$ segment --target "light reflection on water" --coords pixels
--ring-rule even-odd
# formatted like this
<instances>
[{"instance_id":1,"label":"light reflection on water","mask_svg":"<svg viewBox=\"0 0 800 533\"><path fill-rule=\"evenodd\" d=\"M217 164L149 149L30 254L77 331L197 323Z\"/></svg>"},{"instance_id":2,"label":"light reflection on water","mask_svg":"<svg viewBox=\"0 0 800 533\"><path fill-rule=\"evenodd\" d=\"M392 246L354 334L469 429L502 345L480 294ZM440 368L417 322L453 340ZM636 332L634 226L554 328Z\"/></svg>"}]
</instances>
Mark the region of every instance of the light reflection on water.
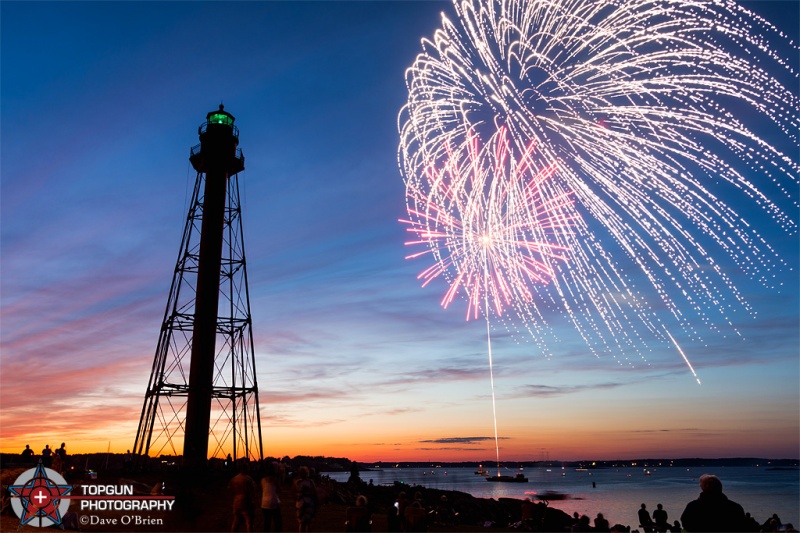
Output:
<instances>
[{"instance_id":1,"label":"light reflection on water","mask_svg":"<svg viewBox=\"0 0 800 533\"><path fill-rule=\"evenodd\" d=\"M643 502L651 513L660 502L668 513L670 523L679 518L687 503L699 495L698 477L705 473L717 475L723 483L724 491L729 498L739 503L761 524L776 512L784 523L790 522L796 527L800 526L800 472L796 470L768 470L763 467L666 467L647 468L651 475L646 475L644 469L635 467L594 469L587 471L577 471L573 468L528 468L523 471L529 479L529 483L491 483L475 473L476 468L387 468L361 472L361 478L365 481L373 480L374 484L392 484L396 481L438 489L466 492L481 498L530 498L536 502L536 494L552 491L569 494L571 499L550 502L550 506L571 514L577 512L594 518L600 511L612 525L616 523L638 527L637 512ZM336 481L347 481L350 472L328 474ZM518 470L506 469L500 473L514 475Z\"/></svg>"}]
</instances>

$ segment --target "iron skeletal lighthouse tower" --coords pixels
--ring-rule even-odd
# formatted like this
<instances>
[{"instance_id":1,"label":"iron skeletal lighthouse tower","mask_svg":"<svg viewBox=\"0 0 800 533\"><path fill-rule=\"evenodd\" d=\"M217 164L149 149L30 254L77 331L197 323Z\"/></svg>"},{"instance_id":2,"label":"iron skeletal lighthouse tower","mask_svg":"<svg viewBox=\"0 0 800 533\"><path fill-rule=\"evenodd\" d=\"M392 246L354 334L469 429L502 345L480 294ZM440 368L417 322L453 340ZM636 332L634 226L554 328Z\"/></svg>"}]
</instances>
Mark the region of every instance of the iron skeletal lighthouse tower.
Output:
<instances>
[{"instance_id":1,"label":"iron skeletal lighthouse tower","mask_svg":"<svg viewBox=\"0 0 800 533\"><path fill-rule=\"evenodd\" d=\"M238 173L245 169L233 116L220 105L219 110L208 113L206 121L198 128L200 143L190 149L190 161L197 175L157 346L133 450L136 455L180 455L181 443L184 467L204 466L209 456L263 459L259 404L238 180Z\"/></svg>"}]
</instances>

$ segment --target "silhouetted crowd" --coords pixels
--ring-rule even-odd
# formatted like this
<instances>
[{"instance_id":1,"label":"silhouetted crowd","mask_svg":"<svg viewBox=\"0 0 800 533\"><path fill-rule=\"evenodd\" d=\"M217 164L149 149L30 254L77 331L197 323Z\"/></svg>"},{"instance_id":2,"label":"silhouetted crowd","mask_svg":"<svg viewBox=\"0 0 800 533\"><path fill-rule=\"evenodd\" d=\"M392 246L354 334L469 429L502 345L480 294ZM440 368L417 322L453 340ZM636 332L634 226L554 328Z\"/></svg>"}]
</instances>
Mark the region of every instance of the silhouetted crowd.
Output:
<instances>
[{"instance_id":1,"label":"silhouetted crowd","mask_svg":"<svg viewBox=\"0 0 800 533\"><path fill-rule=\"evenodd\" d=\"M65 468L67 457L66 445L62 442L58 449L51 449L50 444L46 445L38 457L27 443L25 449L20 453L23 464L31 464L40 459L43 466L54 470L61 474Z\"/></svg>"},{"instance_id":2,"label":"silhouetted crowd","mask_svg":"<svg viewBox=\"0 0 800 533\"><path fill-rule=\"evenodd\" d=\"M797 532L792 524L783 524L775 513L762 524L743 510L741 505L731 500L723 493L721 480L714 475L702 475L699 480L701 491L699 497L687 504L679 520L669 521L669 515L661 503L657 505L651 516L644 502L638 511L638 529L633 529L629 526L620 524L611 525L601 512L593 520L587 515L572 514L572 524L562 530L573 532L632 533L642 531L646 533L715 532ZM447 504L446 497L435 507L425 505L420 494L416 494L411 502L403 491L398 497L393 510L389 511L388 531L427 531L428 525L456 526L458 515ZM552 531L534 517L535 504L527 499L521 505L521 521L512 526L527 531ZM488 521L484 526L489 527L495 525ZM348 531L370 531L368 528Z\"/></svg>"},{"instance_id":3,"label":"silhouetted crowd","mask_svg":"<svg viewBox=\"0 0 800 533\"><path fill-rule=\"evenodd\" d=\"M715 476L706 474L700 477L699 481L701 492L698 498L688 503L681 516L680 521L676 520L670 524L667 512L659 502L651 517L645 503L641 504L638 514L639 527L646 533L715 532L772 532L783 531L792 532L797 531L792 524L782 524L776 513L762 524L745 511L741 505L731 500L723 493L721 481ZM610 527L602 514L598 514L592 527L588 516L575 514L570 532L594 531L599 532L635 532L628 526L617 525Z\"/></svg>"},{"instance_id":4,"label":"silhouetted crowd","mask_svg":"<svg viewBox=\"0 0 800 533\"><path fill-rule=\"evenodd\" d=\"M613 525L599 512L593 521L586 515L573 514L571 524L564 524L560 529L544 523L540 516L536 517L536 504L528 500L521 502L521 520L510 527L526 531L544 531L626 533L735 532L797 532L792 524L782 524L777 514L760 524L737 503L731 500L723 493L721 480L714 475L702 475L699 480L701 491L698 498L687 504L679 520L670 521L667 512L660 503L651 514L643 502L638 512L638 530L622 524ZM411 499L404 491L399 493L393 505L387 508L387 529L391 532L423 532L429 529L457 530L459 514L449 503L446 495L441 495L436 502L425 502L422 492L416 491ZM295 500L296 528L300 533L309 532L320 503L318 495L319 489L314 480L315 475L305 467L300 467L290 482ZM242 469L228 487L234 495L234 520L232 526L233 532L243 525L245 531L252 531L258 501L255 482ZM280 463L269 464L262 483L261 509L264 516L264 531L280 531L282 527L277 487L288 475ZM359 494L346 511L346 519L342 529L348 532L369 532L373 530L373 510L364 494ZM347 484L358 486L362 483L355 468ZM483 525L489 529L496 525L488 520Z\"/></svg>"}]
</instances>

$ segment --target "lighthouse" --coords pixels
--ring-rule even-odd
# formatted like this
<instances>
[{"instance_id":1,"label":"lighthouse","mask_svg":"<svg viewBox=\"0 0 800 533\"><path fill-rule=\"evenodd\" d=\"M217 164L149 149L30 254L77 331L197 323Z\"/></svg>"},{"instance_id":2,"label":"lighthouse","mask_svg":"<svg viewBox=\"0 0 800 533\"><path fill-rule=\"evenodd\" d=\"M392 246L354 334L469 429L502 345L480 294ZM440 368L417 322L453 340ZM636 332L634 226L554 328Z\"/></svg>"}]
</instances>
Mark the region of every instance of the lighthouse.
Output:
<instances>
[{"instance_id":1,"label":"lighthouse","mask_svg":"<svg viewBox=\"0 0 800 533\"><path fill-rule=\"evenodd\" d=\"M233 116L221 106L208 114L198 129L200 143L191 148L189 159L197 175L147 389L134 445L136 456L183 455L183 466L195 468L204 466L210 457L261 459L263 455L255 362L238 176L244 169L244 157L239 146L239 133Z\"/></svg>"}]
</instances>

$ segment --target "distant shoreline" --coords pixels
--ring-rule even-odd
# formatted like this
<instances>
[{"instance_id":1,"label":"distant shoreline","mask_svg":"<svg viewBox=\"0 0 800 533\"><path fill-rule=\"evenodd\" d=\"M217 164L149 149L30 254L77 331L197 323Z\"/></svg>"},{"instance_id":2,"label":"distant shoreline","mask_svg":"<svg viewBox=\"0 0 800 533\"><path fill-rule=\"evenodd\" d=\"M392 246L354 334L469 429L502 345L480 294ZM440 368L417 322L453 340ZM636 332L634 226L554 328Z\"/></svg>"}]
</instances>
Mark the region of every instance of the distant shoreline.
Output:
<instances>
[{"instance_id":1,"label":"distant shoreline","mask_svg":"<svg viewBox=\"0 0 800 533\"><path fill-rule=\"evenodd\" d=\"M691 458L669 459L648 458L646 459L563 461L554 460L544 461L525 461L505 460L500 463L505 466L544 467L560 466L593 469L607 468L667 466L684 467L737 467L746 466L795 469L800 468L800 459L737 458ZM462 467L472 467L478 464L483 464L487 468L496 464L496 460L487 460L483 461L382 461L372 462L354 461L361 465L371 465L383 468L405 467L412 468L425 468L433 466L438 466L451 468Z\"/></svg>"},{"instance_id":2,"label":"distant shoreline","mask_svg":"<svg viewBox=\"0 0 800 533\"><path fill-rule=\"evenodd\" d=\"M502 466L530 468L543 467L561 467L595 469L633 467L637 468L650 467L764 467L769 470L800 470L800 459L778 459L751 457L737 457L735 458L685 458L671 459L659 458L567 461L555 460L522 461L512 459L500 461ZM496 467L496 459L489 459L481 461L439 461L435 460L421 461L366 461L335 457L298 455L290 458L293 463L312 466L319 472L349 471L354 463L362 472L374 469L409 468L473 468L481 465L485 468ZM73 459L79 458L88 459L96 467L111 460L122 461L123 453L95 452L70 454ZM0 452L0 461L7 465L19 462L20 453ZM158 458L179 464L180 457L163 455ZM266 456L263 460L280 462L281 458Z\"/></svg>"}]
</instances>

